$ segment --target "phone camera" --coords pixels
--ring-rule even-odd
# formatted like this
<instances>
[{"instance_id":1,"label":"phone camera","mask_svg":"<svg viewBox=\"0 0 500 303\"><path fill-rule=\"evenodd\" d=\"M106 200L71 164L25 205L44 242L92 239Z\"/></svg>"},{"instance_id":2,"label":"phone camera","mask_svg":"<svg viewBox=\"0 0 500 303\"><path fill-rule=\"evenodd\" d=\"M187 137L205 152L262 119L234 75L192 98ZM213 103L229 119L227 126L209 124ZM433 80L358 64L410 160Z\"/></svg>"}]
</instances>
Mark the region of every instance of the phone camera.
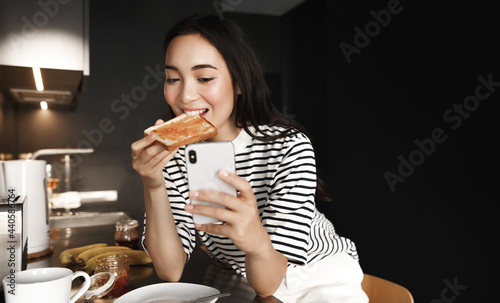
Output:
<instances>
[{"instance_id":1,"label":"phone camera","mask_svg":"<svg viewBox=\"0 0 500 303\"><path fill-rule=\"evenodd\" d=\"M195 151L194 150L190 150L188 154L188 156L190 163L195 164L197 161L197 156Z\"/></svg>"}]
</instances>

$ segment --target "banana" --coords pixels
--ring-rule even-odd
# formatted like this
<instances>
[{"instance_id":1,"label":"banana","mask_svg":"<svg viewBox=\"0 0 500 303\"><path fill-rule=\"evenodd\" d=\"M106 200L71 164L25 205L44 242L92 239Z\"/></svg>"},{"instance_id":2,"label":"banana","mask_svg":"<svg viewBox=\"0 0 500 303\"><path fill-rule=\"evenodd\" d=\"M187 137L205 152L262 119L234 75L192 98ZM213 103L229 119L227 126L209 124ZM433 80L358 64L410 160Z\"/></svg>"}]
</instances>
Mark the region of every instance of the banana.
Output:
<instances>
[{"instance_id":1,"label":"banana","mask_svg":"<svg viewBox=\"0 0 500 303\"><path fill-rule=\"evenodd\" d=\"M100 257L119 254L127 255L128 259L128 265L141 265L151 263L152 261L149 255L145 251L139 250L132 250L128 251L120 250L114 250L116 251L111 251L96 255L88 260L87 261L84 270L87 272L93 272L95 269L97 261Z\"/></svg>"},{"instance_id":2,"label":"banana","mask_svg":"<svg viewBox=\"0 0 500 303\"><path fill-rule=\"evenodd\" d=\"M64 264L68 264L76 261L77 256L81 253L87 250L99 247L104 247L108 245L109 244L101 243L95 243L97 244L93 244L74 248L64 250L59 256L60 261Z\"/></svg>"},{"instance_id":3,"label":"banana","mask_svg":"<svg viewBox=\"0 0 500 303\"><path fill-rule=\"evenodd\" d=\"M107 246L105 247L100 247L94 248L87 250L84 251L77 256L76 260L78 264L85 264L88 260L97 255L112 251L119 251L119 250L123 251L128 250L132 250L131 248L122 246Z\"/></svg>"}]
</instances>

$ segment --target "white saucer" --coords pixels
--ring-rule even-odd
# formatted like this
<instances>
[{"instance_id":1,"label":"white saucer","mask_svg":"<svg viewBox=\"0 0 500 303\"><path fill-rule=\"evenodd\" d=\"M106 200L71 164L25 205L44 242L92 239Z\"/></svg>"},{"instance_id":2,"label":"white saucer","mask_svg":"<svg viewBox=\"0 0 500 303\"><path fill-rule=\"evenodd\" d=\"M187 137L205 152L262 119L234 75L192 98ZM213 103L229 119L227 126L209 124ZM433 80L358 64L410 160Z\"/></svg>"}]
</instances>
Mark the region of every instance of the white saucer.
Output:
<instances>
[{"instance_id":1,"label":"white saucer","mask_svg":"<svg viewBox=\"0 0 500 303\"><path fill-rule=\"evenodd\" d=\"M115 303L138 303L153 302L160 299L165 300L179 300L180 303L183 300L191 300L211 295L220 294L219 290L208 286L198 284L165 282L146 286L136 289L125 294L116 300ZM217 301L216 298L209 303L213 303Z\"/></svg>"}]
</instances>

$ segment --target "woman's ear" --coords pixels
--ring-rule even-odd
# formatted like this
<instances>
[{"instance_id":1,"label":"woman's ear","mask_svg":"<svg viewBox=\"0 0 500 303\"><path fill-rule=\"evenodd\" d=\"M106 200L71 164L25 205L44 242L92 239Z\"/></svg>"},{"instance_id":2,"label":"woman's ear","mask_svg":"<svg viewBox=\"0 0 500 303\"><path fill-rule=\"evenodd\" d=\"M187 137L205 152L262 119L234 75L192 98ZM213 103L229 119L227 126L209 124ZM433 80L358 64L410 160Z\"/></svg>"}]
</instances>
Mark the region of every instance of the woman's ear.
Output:
<instances>
[{"instance_id":1,"label":"woman's ear","mask_svg":"<svg viewBox=\"0 0 500 303\"><path fill-rule=\"evenodd\" d=\"M234 89L236 93L236 95L241 95L241 90L239 86L240 85L235 85L235 89Z\"/></svg>"}]
</instances>

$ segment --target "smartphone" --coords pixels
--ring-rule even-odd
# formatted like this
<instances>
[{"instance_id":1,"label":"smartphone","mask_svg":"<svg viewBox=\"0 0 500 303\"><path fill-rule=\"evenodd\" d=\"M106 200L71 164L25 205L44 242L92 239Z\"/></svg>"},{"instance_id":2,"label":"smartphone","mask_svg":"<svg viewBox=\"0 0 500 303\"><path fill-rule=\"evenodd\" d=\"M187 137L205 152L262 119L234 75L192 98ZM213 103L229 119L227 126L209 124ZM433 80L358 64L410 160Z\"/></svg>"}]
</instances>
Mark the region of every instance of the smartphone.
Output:
<instances>
[{"instance_id":1,"label":"smartphone","mask_svg":"<svg viewBox=\"0 0 500 303\"><path fill-rule=\"evenodd\" d=\"M227 193L236 196L236 188L223 181L218 176L218 170L224 170L235 174L235 164L234 147L231 142L222 141L224 142L218 142L196 143L187 145L185 152L189 190L196 190L207 189ZM219 223L221 222L217 219L202 215L192 214L195 224ZM196 204L212 205L219 207L224 207L219 204L211 203L203 201L191 200L191 203Z\"/></svg>"}]
</instances>

